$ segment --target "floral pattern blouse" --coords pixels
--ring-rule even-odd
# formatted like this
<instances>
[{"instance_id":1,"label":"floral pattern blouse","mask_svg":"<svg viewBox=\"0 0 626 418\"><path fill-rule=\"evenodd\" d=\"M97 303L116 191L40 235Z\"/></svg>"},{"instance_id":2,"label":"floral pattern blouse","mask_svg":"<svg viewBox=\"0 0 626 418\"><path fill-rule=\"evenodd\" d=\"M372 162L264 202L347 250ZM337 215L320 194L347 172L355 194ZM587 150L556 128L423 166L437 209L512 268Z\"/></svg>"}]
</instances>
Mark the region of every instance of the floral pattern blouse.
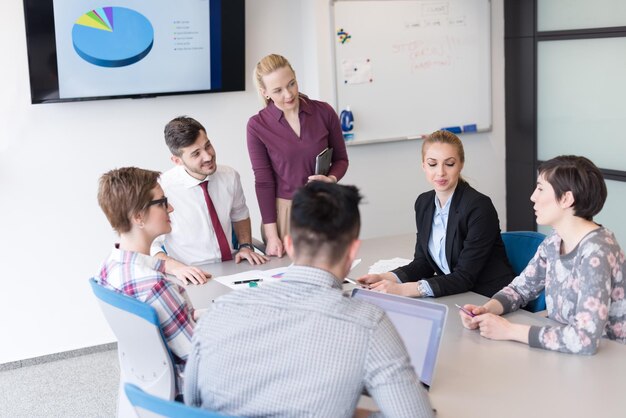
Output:
<instances>
[{"instance_id":1,"label":"floral pattern blouse","mask_svg":"<svg viewBox=\"0 0 626 418\"><path fill-rule=\"evenodd\" d=\"M561 238L554 230L540 245L535 255L521 274L493 297L503 305L505 313L516 310L538 296L541 291L545 289L545 293L548 317L564 325L554 326L531 326L529 333L529 346L570 353L593 354L597 351L601 337L605 337L626 344L625 259L625 255L612 232L604 227L589 232L569 254L560 255Z\"/></svg>"}]
</instances>

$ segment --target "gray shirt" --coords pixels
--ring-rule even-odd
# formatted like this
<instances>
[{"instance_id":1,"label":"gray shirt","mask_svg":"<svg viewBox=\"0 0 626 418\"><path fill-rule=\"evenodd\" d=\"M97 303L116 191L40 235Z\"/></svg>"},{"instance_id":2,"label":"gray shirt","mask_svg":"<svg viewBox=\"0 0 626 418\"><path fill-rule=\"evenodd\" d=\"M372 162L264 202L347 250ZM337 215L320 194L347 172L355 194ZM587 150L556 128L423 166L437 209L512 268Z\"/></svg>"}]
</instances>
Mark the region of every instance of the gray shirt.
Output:
<instances>
[{"instance_id":1,"label":"gray shirt","mask_svg":"<svg viewBox=\"0 0 626 418\"><path fill-rule=\"evenodd\" d=\"M362 392L365 388L376 402L384 417L432 417L433 413L426 393L418 380L399 335L385 313L379 307L343 296L339 281L328 272L310 267L292 266L281 282L233 292L218 299L213 309L203 315L195 331L185 373L184 399L186 403L225 414L250 417L351 417Z\"/></svg>"}]
</instances>

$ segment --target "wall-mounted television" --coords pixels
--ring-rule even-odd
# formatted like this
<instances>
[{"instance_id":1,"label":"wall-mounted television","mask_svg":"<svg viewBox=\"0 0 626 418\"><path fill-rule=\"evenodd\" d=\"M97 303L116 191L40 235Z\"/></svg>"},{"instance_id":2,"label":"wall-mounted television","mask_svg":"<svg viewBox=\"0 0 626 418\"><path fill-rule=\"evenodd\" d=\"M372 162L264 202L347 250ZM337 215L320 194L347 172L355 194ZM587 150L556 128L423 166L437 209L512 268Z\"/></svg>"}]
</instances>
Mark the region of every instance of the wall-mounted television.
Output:
<instances>
[{"instance_id":1,"label":"wall-mounted television","mask_svg":"<svg viewBox=\"0 0 626 418\"><path fill-rule=\"evenodd\" d=\"M165 95L235 91L245 90L245 0L24 0L31 95L31 103L42 103L120 98L141 98Z\"/></svg>"}]
</instances>

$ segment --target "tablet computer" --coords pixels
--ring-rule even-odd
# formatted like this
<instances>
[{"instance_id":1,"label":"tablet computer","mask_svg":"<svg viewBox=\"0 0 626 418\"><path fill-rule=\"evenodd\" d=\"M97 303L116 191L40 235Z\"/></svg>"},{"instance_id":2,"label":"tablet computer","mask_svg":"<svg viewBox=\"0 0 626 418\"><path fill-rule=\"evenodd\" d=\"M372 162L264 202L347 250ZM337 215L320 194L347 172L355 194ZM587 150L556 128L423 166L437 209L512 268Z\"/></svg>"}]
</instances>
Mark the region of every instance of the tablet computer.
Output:
<instances>
[{"instance_id":1,"label":"tablet computer","mask_svg":"<svg viewBox=\"0 0 626 418\"><path fill-rule=\"evenodd\" d=\"M316 156L315 173L317 175L328 175L331 166L333 149L328 147L321 152Z\"/></svg>"}]
</instances>

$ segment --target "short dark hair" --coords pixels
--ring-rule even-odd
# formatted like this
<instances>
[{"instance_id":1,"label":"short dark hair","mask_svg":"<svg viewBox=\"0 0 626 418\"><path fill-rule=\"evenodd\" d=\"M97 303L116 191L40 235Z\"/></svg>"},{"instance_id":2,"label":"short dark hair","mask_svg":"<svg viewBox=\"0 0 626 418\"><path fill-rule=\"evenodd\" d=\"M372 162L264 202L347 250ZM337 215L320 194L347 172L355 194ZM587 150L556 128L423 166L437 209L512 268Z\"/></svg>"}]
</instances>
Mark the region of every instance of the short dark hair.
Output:
<instances>
[{"instance_id":1,"label":"short dark hair","mask_svg":"<svg viewBox=\"0 0 626 418\"><path fill-rule=\"evenodd\" d=\"M176 156L180 157L182 153L181 149L192 145L196 140L202 130L206 135L206 130L200 122L188 116L179 116L170 121L165 127L164 134L166 143L171 153Z\"/></svg>"},{"instance_id":2,"label":"short dark hair","mask_svg":"<svg viewBox=\"0 0 626 418\"><path fill-rule=\"evenodd\" d=\"M574 199L574 215L591 221L602 209L607 197L607 188L602 174L596 165L584 156L562 155L541 163L538 168L538 173L553 187L557 201L568 191L571 191Z\"/></svg>"},{"instance_id":3,"label":"short dark hair","mask_svg":"<svg viewBox=\"0 0 626 418\"><path fill-rule=\"evenodd\" d=\"M121 234L131 231L131 217L146 210L153 197L152 190L157 186L160 173L159 172L132 167L126 167L108 171L99 178L98 202L114 230Z\"/></svg>"},{"instance_id":4,"label":"short dark hair","mask_svg":"<svg viewBox=\"0 0 626 418\"><path fill-rule=\"evenodd\" d=\"M293 196L290 223L290 232L293 242L296 255L304 254L310 257L326 257L330 263L338 262L344 255L350 243L358 237L360 229L360 215L358 206L362 198L355 186L340 185L332 183L313 181L298 190Z\"/></svg>"}]
</instances>

